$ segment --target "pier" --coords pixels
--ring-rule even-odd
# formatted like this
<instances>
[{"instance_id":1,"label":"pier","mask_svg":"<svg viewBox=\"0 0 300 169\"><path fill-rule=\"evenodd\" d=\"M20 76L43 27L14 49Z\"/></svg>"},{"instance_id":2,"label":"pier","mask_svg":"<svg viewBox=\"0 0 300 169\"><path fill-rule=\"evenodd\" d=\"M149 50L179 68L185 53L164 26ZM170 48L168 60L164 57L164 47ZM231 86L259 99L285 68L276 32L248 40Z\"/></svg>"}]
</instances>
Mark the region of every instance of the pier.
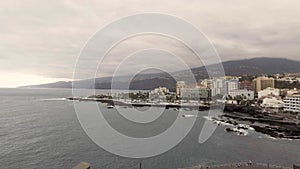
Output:
<instances>
[{"instance_id":1,"label":"pier","mask_svg":"<svg viewBox=\"0 0 300 169\"><path fill-rule=\"evenodd\" d=\"M164 102L160 103L146 102L127 102L123 100L110 99L104 98L77 98L71 97L73 98L67 98L68 100L83 101L91 101L105 103L115 106L115 105L119 106L136 107L165 107L166 109L171 108L179 108L196 109L202 111L211 109L209 105L200 104L180 103L170 103Z\"/></svg>"}]
</instances>

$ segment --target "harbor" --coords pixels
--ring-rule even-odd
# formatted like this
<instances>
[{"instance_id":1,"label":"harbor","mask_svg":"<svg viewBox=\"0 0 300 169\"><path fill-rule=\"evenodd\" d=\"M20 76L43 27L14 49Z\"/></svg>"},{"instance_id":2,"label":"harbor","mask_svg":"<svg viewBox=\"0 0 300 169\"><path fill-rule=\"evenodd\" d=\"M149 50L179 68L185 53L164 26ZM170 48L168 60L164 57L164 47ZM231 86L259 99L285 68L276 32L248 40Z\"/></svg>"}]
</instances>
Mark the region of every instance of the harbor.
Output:
<instances>
[{"instance_id":1,"label":"harbor","mask_svg":"<svg viewBox=\"0 0 300 169\"><path fill-rule=\"evenodd\" d=\"M115 100L116 99L98 98L87 98L81 97L83 98L75 97L69 97L68 100L81 101L89 101L105 103L109 105L116 106L138 107L162 107L167 109L172 108L179 108L194 109L192 110L197 109L200 111L209 110L210 108L210 106L208 105L192 103L169 103L165 102L157 103L152 102L145 103L147 102L131 102L124 100L119 100L121 99Z\"/></svg>"}]
</instances>

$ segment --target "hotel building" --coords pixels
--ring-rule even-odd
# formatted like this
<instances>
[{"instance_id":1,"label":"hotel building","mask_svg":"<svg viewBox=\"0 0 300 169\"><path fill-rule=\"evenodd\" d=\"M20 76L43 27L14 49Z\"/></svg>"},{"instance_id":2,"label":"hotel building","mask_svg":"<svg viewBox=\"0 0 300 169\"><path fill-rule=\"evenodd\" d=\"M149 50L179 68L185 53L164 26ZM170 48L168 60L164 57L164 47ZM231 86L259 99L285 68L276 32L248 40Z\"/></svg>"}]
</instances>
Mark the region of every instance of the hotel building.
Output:
<instances>
[{"instance_id":1,"label":"hotel building","mask_svg":"<svg viewBox=\"0 0 300 169\"><path fill-rule=\"evenodd\" d=\"M287 111L300 112L300 93L296 93L298 94L293 94L289 96L286 96L283 101L284 103L284 110Z\"/></svg>"},{"instance_id":2,"label":"hotel building","mask_svg":"<svg viewBox=\"0 0 300 169\"><path fill-rule=\"evenodd\" d=\"M264 77L259 77L253 80L253 87L256 93L257 92L258 92L265 89L269 87L274 88L274 78Z\"/></svg>"}]
</instances>

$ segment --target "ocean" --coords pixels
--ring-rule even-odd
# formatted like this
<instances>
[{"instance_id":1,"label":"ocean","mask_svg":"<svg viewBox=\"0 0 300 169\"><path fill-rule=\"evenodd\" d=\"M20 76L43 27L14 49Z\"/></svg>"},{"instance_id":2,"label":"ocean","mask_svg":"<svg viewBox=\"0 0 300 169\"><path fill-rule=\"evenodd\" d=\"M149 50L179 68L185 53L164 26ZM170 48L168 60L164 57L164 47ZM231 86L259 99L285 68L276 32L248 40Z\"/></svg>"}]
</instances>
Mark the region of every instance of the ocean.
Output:
<instances>
[{"instance_id":1,"label":"ocean","mask_svg":"<svg viewBox=\"0 0 300 169\"><path fill-rule=\"evenodd\" d=\"M203 144L198 143L199 134L205 120L203 117L207 115L207 112L200 112L195 124L187 136L176 146L169 151L154 157L142 159L133 159L121 157L110 153L95 144L87 135L82 128L77 118L72 102L62 99L71 96L71 89L0 89L0 169L31 169L35 168L42 169L69 169L82 161L90 163L92 169L138 169L141 162L143 169L173 169L192 166L201 164L206 165L214 165L249 161L261 163L269 163L273 165L290 167L294 164L300 164L300 140L275 139L251 130L247 136L239 136L224 131L227 126L219 126L211 137ZM104 111L112 121L117 121L115 128L126 134L133 136L142 136L147 137L149 132L152 131L157 134L172 124L178 113L174 110L170 109L165 113L151 126L126 122L115 113L109 113L111 110ZM91 104L86 101L79 104ZM100 105L103 109L106 105ZM132 108L127 108L128 112Z\"/></svg>"}]
</instances>

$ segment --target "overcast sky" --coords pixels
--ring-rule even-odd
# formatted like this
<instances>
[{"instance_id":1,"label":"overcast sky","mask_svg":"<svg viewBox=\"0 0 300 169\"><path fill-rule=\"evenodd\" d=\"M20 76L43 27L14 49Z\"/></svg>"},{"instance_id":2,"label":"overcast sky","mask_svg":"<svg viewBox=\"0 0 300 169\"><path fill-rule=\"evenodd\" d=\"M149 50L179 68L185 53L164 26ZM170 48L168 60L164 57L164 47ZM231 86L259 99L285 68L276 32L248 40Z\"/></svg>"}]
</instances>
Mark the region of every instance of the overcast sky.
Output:
<instances>
[{"instance_id":1,"label":"overcast sky","mask_svg":"<svg viewBox=\"0 0 300 169\"><path fill-rule=\"evenodd\" d=\"M113 20L125 16L142 12L156 12L174 15L184 19L198 27L209 39L217 49L222 61L258 57L280 57L299 60L300 44L300 0L192 0L188 1L176 0L112 0L108 1L100 0L95 1L69 0L30 0L22 1L10 0L0 2L0 87L13 87L22 85L35 84L72 79L75 62L80 50L89 38L99 29ZM129 53L142 47L154 47L158 45L167 48L171 48L186 57L188 64L192 67L202 63L192 61L190 54L179 42L161 37L146 36L130 39L114 49L103 66L103 70L97 76L104 76L109 75L117 64L119 54L124 52L124 48Z\"/></svg>"}]
</instances>

